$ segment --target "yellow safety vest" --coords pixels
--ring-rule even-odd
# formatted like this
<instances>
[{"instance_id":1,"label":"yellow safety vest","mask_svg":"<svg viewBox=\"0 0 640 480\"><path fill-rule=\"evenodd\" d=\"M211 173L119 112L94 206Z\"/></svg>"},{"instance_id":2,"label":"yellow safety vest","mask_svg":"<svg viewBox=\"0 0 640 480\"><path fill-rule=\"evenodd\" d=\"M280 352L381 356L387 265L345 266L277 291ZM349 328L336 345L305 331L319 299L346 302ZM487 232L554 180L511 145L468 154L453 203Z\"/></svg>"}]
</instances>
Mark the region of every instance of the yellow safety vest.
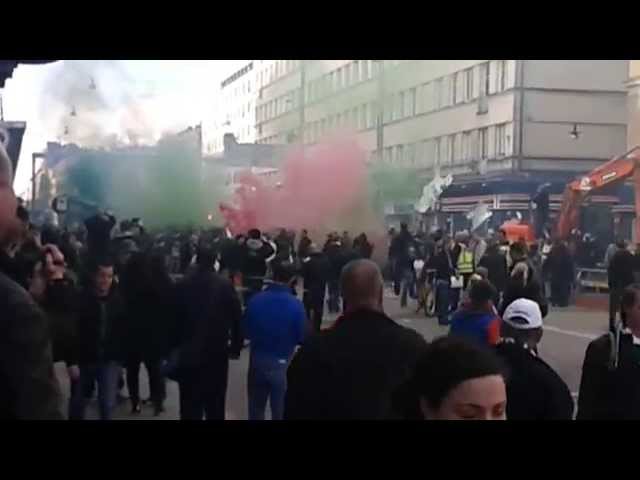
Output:
<instances>
[{"instance_id":1,"label":"yellow safety vest","mask_svg":"<svg viewBox=\"0 0 640 480\"><path fill-rule=\"evenodd\" d=\"M473 253L467 249L463 249L460 254L457 265L457 268L460 274L472 274L474 270L473 257Z\"/></svg>"}]
</instances>

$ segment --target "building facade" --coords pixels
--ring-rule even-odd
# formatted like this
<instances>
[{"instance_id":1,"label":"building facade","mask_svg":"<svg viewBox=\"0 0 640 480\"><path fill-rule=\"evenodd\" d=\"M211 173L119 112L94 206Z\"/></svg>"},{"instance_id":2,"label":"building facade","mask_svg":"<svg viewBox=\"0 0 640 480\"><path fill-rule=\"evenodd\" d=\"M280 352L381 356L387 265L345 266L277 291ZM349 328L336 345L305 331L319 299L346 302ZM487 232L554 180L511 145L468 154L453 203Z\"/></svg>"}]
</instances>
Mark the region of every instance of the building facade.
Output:
<instances>
[{"instance_id":1,"label":"building facade","mask_svg":"<svg viewBox=\"0 0 640 480\"><path fill-rule=\"evenodd\" d=\"M256 114L256 142L287 144L303 135L305 143L312 144L337 131L353 132L372 161L395 167L412 169L427 182L438 172L455 176L449 206L444 194L443 206L454 212L468 211L470 203L483 196L496 210L527 209L530 190L541 181L557 182L559 193L568 180L625 151L627 139L627 97L628 61L616 60L402 60L380 61L368 60L284 61L256 62L259 91Z\"/></svg>"},{"instance_id":2,"label":"building facade","mask_svg":"<svg viewBox=\"0 0 640 480\"><path fill-rule=\"evenodd\" d=\"M629 60L629 76L627 85L628 89L628 148L630 149L636 146L640 145L640 60Z\"/></svg>"},{"instance_id":3,"label":"building facade","mask_svg":"<svg viewBox=\"0 0 640 480\"><path fill-rule=\"evenodd\" d=\"M240 143L254 143L256 138L256 102L258 94L254 66L254 60L230 75L221 82L215 107L213 125L207 130L208 136L204 143L205 153L210 154L221 153L224 149L223 138L225 134L232 133Z\"/></svg>"}]
</instances>

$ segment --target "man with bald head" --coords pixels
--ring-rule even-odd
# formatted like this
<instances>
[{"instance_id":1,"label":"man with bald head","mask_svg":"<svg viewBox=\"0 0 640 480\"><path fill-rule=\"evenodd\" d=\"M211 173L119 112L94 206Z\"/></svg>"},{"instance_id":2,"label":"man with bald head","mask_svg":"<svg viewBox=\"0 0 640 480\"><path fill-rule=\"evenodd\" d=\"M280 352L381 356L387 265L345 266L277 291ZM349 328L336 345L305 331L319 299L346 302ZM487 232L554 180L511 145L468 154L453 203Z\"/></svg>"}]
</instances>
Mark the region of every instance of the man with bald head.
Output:
<instances>
[{"instance_id":1,"label":"man with bald head","mask_svg":"<svg viewBox=\"0 0 640 480\"><path fill-rule=\"evenodd\" d=\"M0 420L19 419L62 419L58 382L54 374L52 351L46 317L26 290L0 270ZM6 248L14 239L14 235L19 229L19 220L17 216L17 203L12 186L13 175L11 163L1 143L0 146L0 248Z\"/></svg>"},{"instance_id":2,"label":"man with bald head","mask_svg":"<svg viewBox=\"0 0 640 480\"><path fill-rule=\"evenodd\" d=\"M392 410L391 398L396 389L408 378L422 349L426 346L425 340L415 331L400 326L384 313L383 302L383 281L379 266L370 260L355 260L346 265L342 270L340 283L345 305L344 313L332 328L308 339L294 357L288 371L288 388L285 404L285 419L381 419L398 418L397 413Z\"/></svg>"}]
</instances>

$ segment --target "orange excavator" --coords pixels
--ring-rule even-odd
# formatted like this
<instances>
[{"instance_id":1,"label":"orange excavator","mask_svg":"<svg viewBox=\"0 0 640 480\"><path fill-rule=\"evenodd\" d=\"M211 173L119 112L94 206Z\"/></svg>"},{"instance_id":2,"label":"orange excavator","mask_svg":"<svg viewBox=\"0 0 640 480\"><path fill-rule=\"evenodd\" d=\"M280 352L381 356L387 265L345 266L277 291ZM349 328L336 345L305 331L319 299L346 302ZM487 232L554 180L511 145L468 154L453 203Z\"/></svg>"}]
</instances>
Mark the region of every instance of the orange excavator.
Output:
<instances>
[{"instance_id":1,"label":"orange excavator","mask_svg":"<svg viewBox=\"0 0 640 480\"><path fill-rule=\"evenodd\" d=\"M573 230L578 227L580 208L587 196L609 185L620 184L633 177L635 192L635 207L636 215L640 210L640 145L624 154L614 158L593 170L584 176L569 183L565 188L559 215L556 225L555 233L558 238L564 239L568 238ZM507 222L500 227L505 231L509 240L516 236L523 237L528 240L535 237L532 227L528 225ZM640 239L640 220L635 223L636 239Z\"/></svg>"}]
</instances>

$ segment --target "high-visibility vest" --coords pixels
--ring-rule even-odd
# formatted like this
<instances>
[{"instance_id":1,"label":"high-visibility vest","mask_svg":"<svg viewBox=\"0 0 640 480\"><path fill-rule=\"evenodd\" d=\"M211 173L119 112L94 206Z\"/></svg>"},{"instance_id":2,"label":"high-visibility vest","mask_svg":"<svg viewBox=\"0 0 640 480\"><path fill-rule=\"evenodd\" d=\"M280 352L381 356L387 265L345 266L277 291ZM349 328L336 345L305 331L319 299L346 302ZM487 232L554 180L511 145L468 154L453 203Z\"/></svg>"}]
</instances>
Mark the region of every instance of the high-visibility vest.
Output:
<instances>
[{"instance_id":1,"label":"high-visibility vest","mask_svg":"<svg viewBox=\"0 0 640 480\"><path fill-rule=\"evenodd\" d=\"M463 249L460 254L458 261L457 266L459 273L464 274L472 274L474 270L473 255L471 251L467 249Z\"/></svg>"}]
</instances>

